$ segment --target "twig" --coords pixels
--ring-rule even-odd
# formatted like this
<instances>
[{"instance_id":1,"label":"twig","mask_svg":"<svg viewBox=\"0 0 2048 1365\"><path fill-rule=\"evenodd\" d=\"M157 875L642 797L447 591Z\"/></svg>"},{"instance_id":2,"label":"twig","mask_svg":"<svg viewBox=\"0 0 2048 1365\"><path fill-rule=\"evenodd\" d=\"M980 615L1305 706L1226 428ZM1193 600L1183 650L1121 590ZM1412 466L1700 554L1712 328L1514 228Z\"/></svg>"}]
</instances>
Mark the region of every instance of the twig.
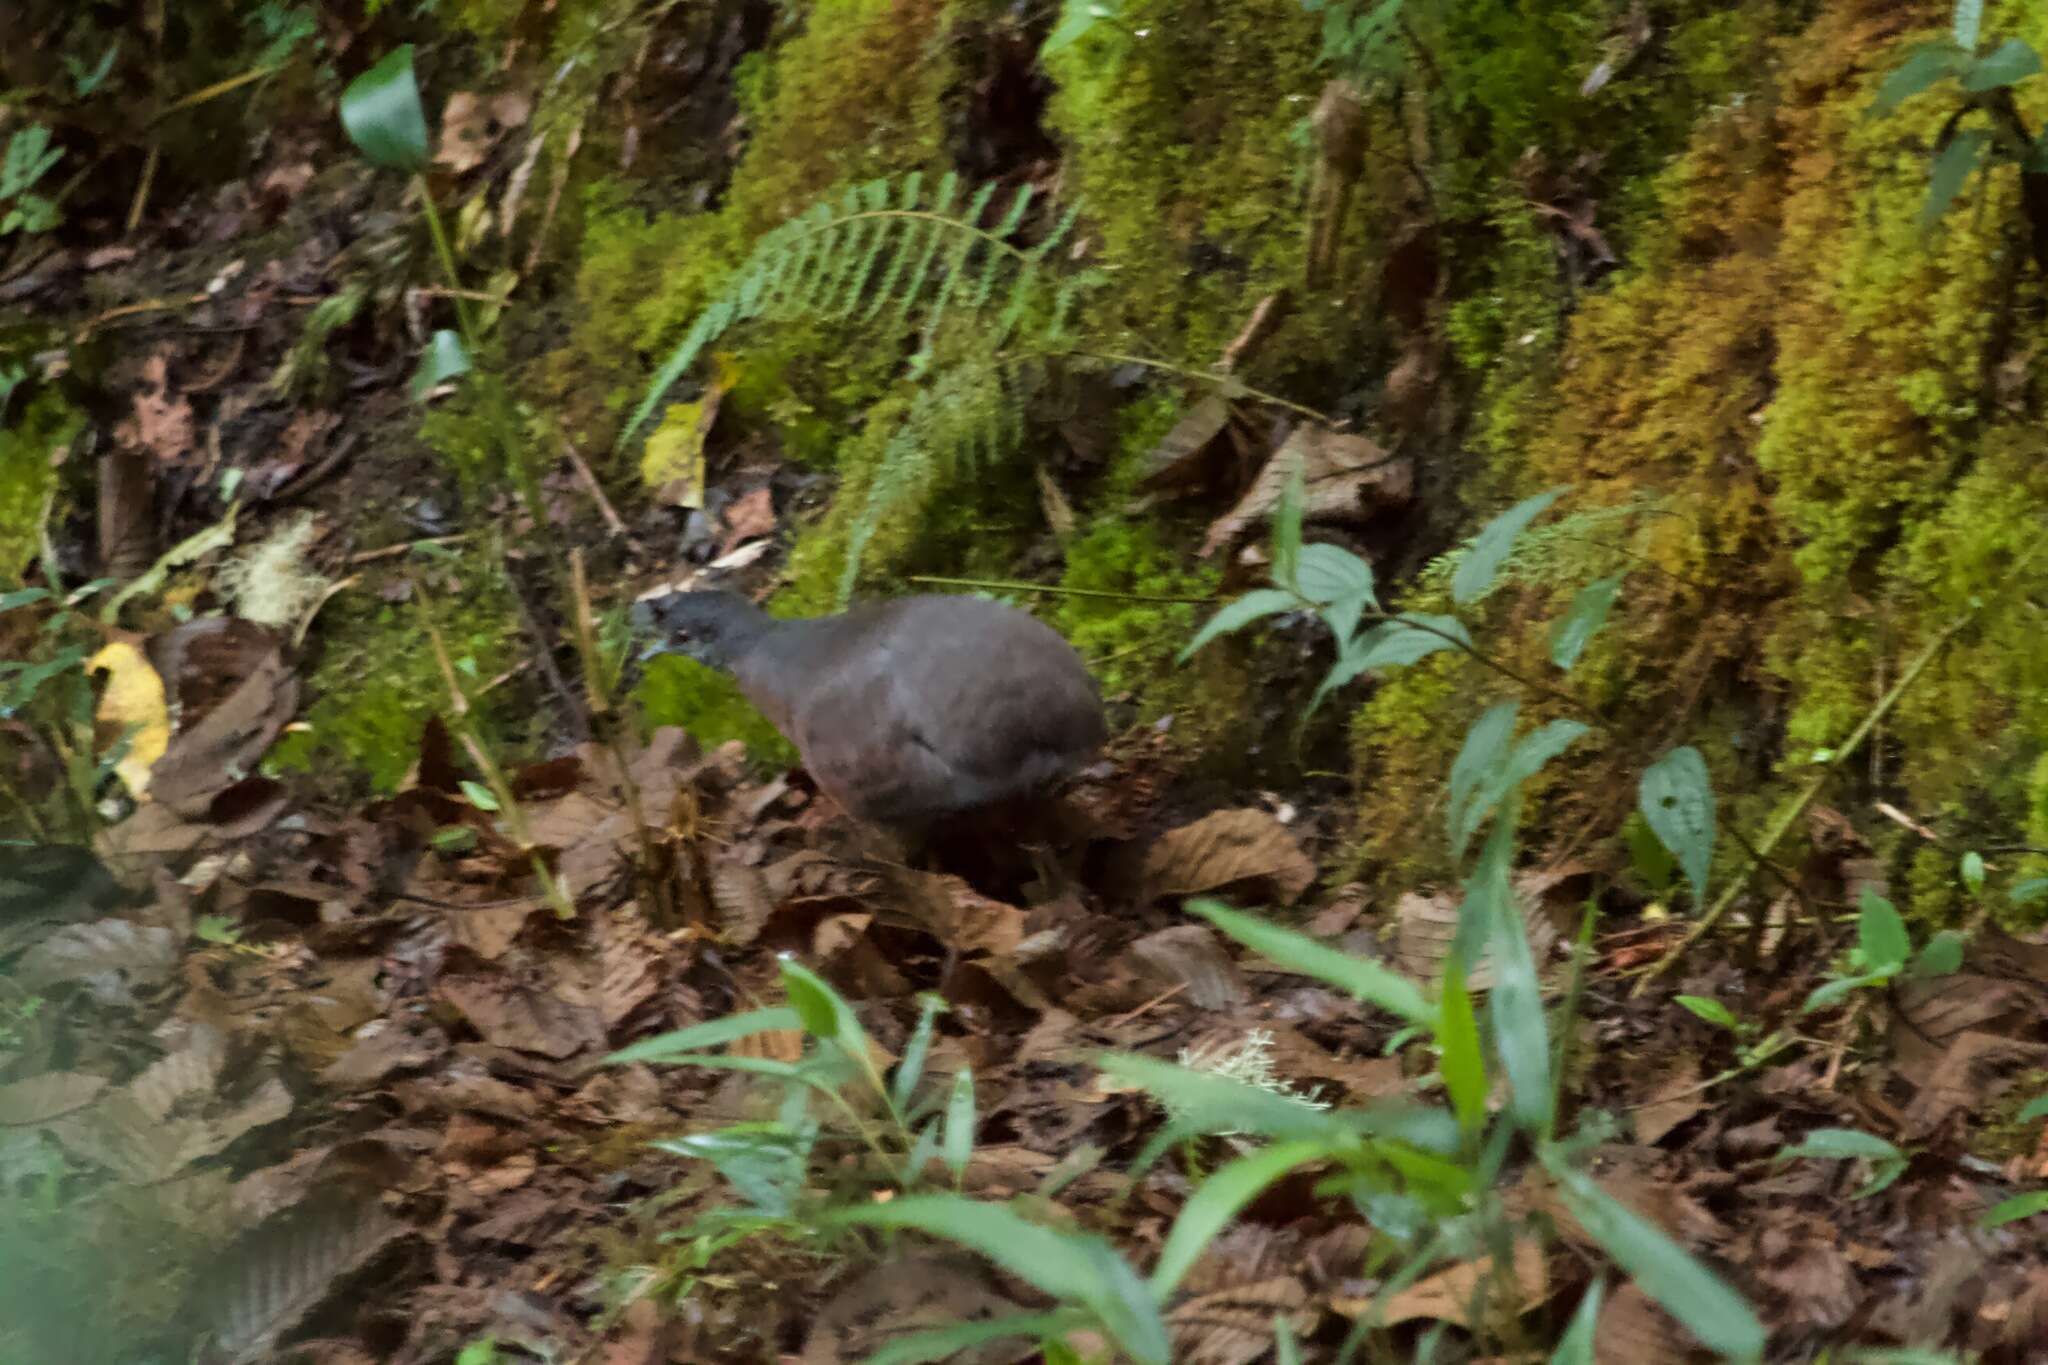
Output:
<instances>
[{"instance_id":1,"label":"twig","mask_svg":"<svg viewBox=\"0 0 2048 1365\"><path fill-rule=\"evenodd\" d=\"M633 553L640 554L640 548L602 489L594 474L572 442L563 439L563 448L572 467L592 497L608 526L616 537L624 541Z\"/></svg>"},{"instance_id":2,"label":"twig","mask_svg":"<svg viewBox=\"0 0 2048 1365\"><path fill-rule=\"evenodd\" d=\"M462 532L448 535L398 543L360 552L351 556L347 562L350 567L404 554L421 546L447 544L468 539L474 532Z\"/></svg>"},{"instance_id":3,"label":"twig","mask_svg":"<svg viewBox=\"0 0 2048 1365\"><path fill-rule=\"evenodd\" d=\"M161 153L161 143L152 142L148 152L142 174L130 206L125 227L126 234L133 234L138 229L159 165Z\"/></svg>"},{"instance_id":4,"label":"twig","mask_svg":"<svg viewBox=\"0 0 2048 1365\"><path fill-rule=\"evenodd\" d=\"M1342 425L1337 419L1319 410L1244 384L1233 375L1197 366L1185 365L1158 358L1118 352L1097 351L1074 347L1069 353L1116 364L1136 365L1217 386L1226 396L1247 398L1292 411L1331 428Z\"/></svg>"}]
</instances>

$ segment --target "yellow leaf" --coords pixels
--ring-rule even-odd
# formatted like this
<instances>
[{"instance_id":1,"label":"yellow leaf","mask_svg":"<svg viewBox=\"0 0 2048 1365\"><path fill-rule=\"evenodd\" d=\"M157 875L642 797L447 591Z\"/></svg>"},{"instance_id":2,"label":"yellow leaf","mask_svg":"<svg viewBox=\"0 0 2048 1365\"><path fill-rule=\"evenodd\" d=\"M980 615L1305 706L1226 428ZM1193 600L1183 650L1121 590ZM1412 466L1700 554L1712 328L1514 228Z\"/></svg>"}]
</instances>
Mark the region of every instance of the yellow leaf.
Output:
<instances>
[{"instance_id":1,"label":"yellow leaf","mask_svg":"<svg viewBox=\"0 0 2048 1365\"><path fill-rule=\"evenodd\" d=\"M704 503L705 479L705 443L716 421L722 400L734 382L726 366L721 365L717 377L697 402L670 404L658 428L648 437L641 460L642 481L664 501L687 508L701 508Z\"/></svg>"},{"instance_id":2,"label":"yellow leaf","mask_svg":"<svg viewBox=\"0 0 2048 1365\"><path fill-rule=\"evenodd\" d=\"M96 711L96 719L120 732L135 731L127 752L114 769L133 796L143 798L154 765L167 749L171 728L164 682L138 647L122 641L106 645L89 660L87 667L90 672L105 671L109 676Z\"/></svg>"}]
</instances>

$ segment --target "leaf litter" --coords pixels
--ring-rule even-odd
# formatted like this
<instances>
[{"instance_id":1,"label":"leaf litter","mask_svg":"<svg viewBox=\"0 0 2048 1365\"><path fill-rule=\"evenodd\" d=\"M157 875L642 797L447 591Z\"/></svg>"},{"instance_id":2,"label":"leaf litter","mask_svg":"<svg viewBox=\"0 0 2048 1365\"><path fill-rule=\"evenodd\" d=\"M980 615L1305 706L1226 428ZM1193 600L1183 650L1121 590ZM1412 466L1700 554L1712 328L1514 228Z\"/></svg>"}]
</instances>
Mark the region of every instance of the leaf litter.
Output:
<instances>
[{"instance_id":1,"label":"leaf litter","mask_svg":"<svg viewBox=\"0 0 2048 1365\"><path fill-rule=\"evenodd\" d=\"M437 1360L479 1335L613 1361L858 1359L900 1332L1043 1308L1030 1288L967 1258L911 1250L870 1263L764 1237L685 1260L664 1234L728 1203L704 1164L653 1144L770 1114L743 1074L598 1064L614 1048L779 1000L778 954L795 953L851 999L878 1055L903 1056L928 989L949 1000L928 1064L939 1085L972 1068L979 1128L959 1188L1108 1232L1134 1264L1149 1265L1196 1184L1171 1162L1128 1174L1160 1111L1089 1064L1102 1047L1215 1059L1257 1044L1276 1078L1339 1105L1417 1094L1427 1068L1346 996L1246 954L1179 910L1201 893L1280 910L1333 945L1434 983L1456 933L1458 889L1426 886L1384 906L1332 877L1344 829L1224 801L1196 807L1163 735L1129 735L1071 794L1082 878L1053 896L864 858L801 777L752 774L736 745L708 751L671 729L624 755L588 742L511 774L533 846L578 913L564 922L534 890L531 859L463 794L475 774L436 722L403 791L353 807L307 806L254 768L300 708L299 603L256 622L203 613L111 658L163 697L106 719L168 729L140 750L142 800L94 848L116 891L68 898L18 850L0 847L0 976L49 1007L0 1031L0 1179L44 1180L62 1152L80 1245L186 1266L207 1291L166 1312L210 1338L215 1359ZM1980 1217L2006 1192L2048 1172L2048 1137L2010 1119L2048 1074L2048 943L1983 929L1954 975L1909 981L1798 1023L1820 1050L1748 1067L1741 1037L1676 1004L1677 993L1722 1001L1741 1022L1789 1022L1837 947L1822 912L1855 906L1875 866L1847 818L1816 806L1817 858L1759 935L1763 961L1699 952L1675 987L1632 999L1625 974L1676 932L1653 923L1595 938L1570 1051L1570 1094L1621 1119L1589 1165L1600 1189L1729 1275L1760 1308L1786 1352L1812 1354L1849 1328L1863 1341L1972 1350L1994 1363L2048 1357L2048 1262L2032 1219L1987 1230ZM331 345L285 370L304 329L296 300L336 296L359 263L406 235L360 183L329 186L288 131L245 188L171 213L175 233L225 250L189 277L179 324L135 332L99 513L102 556L134 574L156 561L159 507L209 526L228 510L216 476L233 469L249 504L283 511L309 490L348 510L389 480L339 434L405 411L393 337ZM1304 1340L1333 1341L1385 1285L1367 1270L1368 1230L1301 1180L1278 1185L1203 1251L1167 1311L1177 1360L1241 1364L1269 1357L1275 1318ZM1353 531L1415 497L1412 463L1365 438L1311 423L1267 434L1215 398L1196 403L1152 455L1147 490L1216 501L1204 553L1233 548L1269 514L1293 462L1305 469L1310 516ZM1555 1221L1562 1246L1479 1251L1386 1297L1387 1319L1417 1333L1484 1314L1540 1322L1577 1298L1601 1258L1594 1239L1534 1181L1517 1195ZM451 176L505 180L504 233L536 164L523 97L457 94L445 105L437 161ZM1539 865L1515 884L1550 999L1572 989L1575 917L1596 868ZM1654 1365L1697 1358L1684 1333L1633 1283L1609 1284L1594 1336L1601 1365ZM1580 176L1530 163L1527 193L1583 275L1613 262ZM706 532L717 557L765 556L782 526L775 486L751 473ZM1869 1193L1868 1161L1777 1158L1811 1132L1844 1129L1879 1135L1906 1154L1898 1179ZM323 574L359 552L358 517L317 514L292 534ZM141 297L148 247L82 257L114 296ZM675 497L695 500L716 461L715 401L701 415ZM781 1029L733 1045L735 1058L795 1062L803 1036ZM231 255L243 237L289 221L300 245L275 260ZM63 291L79 264L60 254L19 295ZM555 520L578 517L585 485L554 470ZM346 248L326 223L362 225Z\"/></svg>"}]
</instances>

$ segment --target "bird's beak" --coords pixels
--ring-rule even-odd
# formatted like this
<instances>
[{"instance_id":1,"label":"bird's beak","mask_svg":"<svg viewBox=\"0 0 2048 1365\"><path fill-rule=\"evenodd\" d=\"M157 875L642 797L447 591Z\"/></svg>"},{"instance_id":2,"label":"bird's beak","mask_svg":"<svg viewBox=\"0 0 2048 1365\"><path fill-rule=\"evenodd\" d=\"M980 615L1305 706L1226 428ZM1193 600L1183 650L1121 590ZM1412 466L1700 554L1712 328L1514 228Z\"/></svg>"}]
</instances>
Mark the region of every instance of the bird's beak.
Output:
<instances>
[{"instance_id":1,"label":"bird's beak","mask_svg":"<svg viewBox=\"0 0 2048 1365\"><path fill-rule=\"evenodd\" d=\"M644 599L634 603L629 612L629 623L634 634L648 636L648 641L636 658L643 662L658 655L672 652L669 642L660 630L651 602Z\"/></svg>"}]
</instances>

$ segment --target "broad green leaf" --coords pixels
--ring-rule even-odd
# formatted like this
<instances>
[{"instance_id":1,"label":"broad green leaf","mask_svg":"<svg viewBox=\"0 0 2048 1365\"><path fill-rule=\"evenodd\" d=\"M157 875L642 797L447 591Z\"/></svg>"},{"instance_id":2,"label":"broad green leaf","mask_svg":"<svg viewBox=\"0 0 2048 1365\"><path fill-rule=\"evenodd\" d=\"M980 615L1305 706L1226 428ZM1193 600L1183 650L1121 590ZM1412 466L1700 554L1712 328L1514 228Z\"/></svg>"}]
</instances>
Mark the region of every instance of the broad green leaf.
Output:
<instances>
[{"instance_id":1,"label":"broad green leaf","mask_svg":"<svg viewBox=\"0 0 2048 1365\"><path fill-rule=\"evenodd\" d=\"M1490 588L1499 569L1512 550L1515 542L1530 523L1568 490L1559 487L1523 500L1489 522L1475 537L1453 575L1451 589L1454 602L1463 605L1476 600Z\"/></svg>"},{"instance_id":2,"label":"broad green leaf","mask_svg":"<svg viewBox=\"0 0 2048 1365\"><path fill-rule=\"evenodd\" d=\"M1342 597L1322 608L1319 615L1334 638L1340 656L1351 649L1359 621L1368 608L1376 606L1369 592L1359 592Z\"/></svg>"},{"instance_id":3,"label":"broad green leaf","mask_svg":"<svg viewBox=\"0 0 2048 1365\"><path fill-rule=\"evenodd\" d=\"M1967 55L1946 41L1923 44L1915 48L1884 82L1870 112L1874 115L1889 113L1905 100L1924 91L1937 82L1962 70L1967 60Z\"/></svg>"},{"instance_id":4,"label":"broad green leaf","mask_svg":"<svg viewBox=\"0 0 2048 1365\"><path fill-rule=\"evenodd\" d=\"M819 1040L832 1041L840 1037L843 1003L827 983L789 957L781 961L784 981L791 1005L802 1022L804 1030Z\"/></svg>"},{"instance_id":5,"label":"broad green leaf","mask_svg":"<svg viewBox=\"0 0 2048 1365\"><path fill-rule=\"evenodd\" d=\"M1569 1209L1580 1225L1636 1283L1711 1351L1746 1361L1761 1356L1766 1338L1762 1324L1740 1295L1656 1227L1602 1191L1588 1176L1570 1166L1553 1147L1547 1145L1542 1155Z\"/></svg>"},{"instance_id":6,"label":"broad green leaf","mask_svg":"<svg viewBox=\"0 0 2048 1365\"><path fill-rule=\"evenodd\" d=\"M1469 633L1455 617L1417 613L1405 613L1353 640L1348 651L1335 664L1319 686L1304 714L1304 721L1316 711L1327 696L1367 671L1408 665L1437 652L1470 643Z\"/></svg>"},{"instance_id":7,"label":"broad green leaf","mask_svg":"<svg viewBox=\"0 0 2048 1365\"><path fill-rule=\"evenodd\" d=\"M1204 646L1219 636L1236 631L1255 621L1274 614L1301 608L1302 602L1293 593L1271 588L1252 591L1223 606L1201 628L1176 657L1176 663L1183 663Z\"/></svg>"},{"instance_id":8,"label":"broad green leaf","mask_svg":"<svg viewBox=\"0 0 2048 1365\"><path fill-rule=\"evenodd\" d=\"M1638 810L1632 813L1625 823L1624 834L1630 856L1632 868L1653 894L1661 894L1668 890L1677 871L1677 863Z\"/></svg>"},{"instance_id":9,"label":"broad green leaf","mask_svg":"<svg viewBox=\"0 0 2048 1365\"><path fill-rule=\"evenodd\" d=\"M1185 909L1204 918L1241 943L1283 967L1320 980L1411 1023L1433 1025L1438 1014L1417 985L1377 962L1327 947L1306 936L1233 909L1213 900L1189 900Z\"/></svg>"},{"instance_id":10,"label":"broad green leaf","mask_svg":"<svg viewBox=\"0 0 2048 1365\"><path fill-rule=\"evenodd\" d=\"M460 790L474 807L485 812L496 812L501 809L500 804L489 788L472 780L465 780L459 782Z\"/></svg>"},{"instance_id":11,"label":"broad green leaf","mask_svg":"<svg viewBox=\"0 0 2048 1365\"><path fill-rule=\"evenodd\" d=\"M1477 1018L1465 981L1465 968L1454 953L1446 961L1440 1002L1441 1016L1437 1031L1440 1054L1439 1071L1454 1112L1466 1134L1477 1134L1486 1120L1487 1079Z\"/></svg>"},{"instance_id":12,"label":"broad green leaf","mask_svg":"<svg viewBox=\"0 0 2048 1365\"><path fill-rule=\"evenodd\" d=\"M710 1162L754 1210L776 1217L788 1217L804 1182L809 1143L777 1123L755 1123L653 1142L653 1147L678 1155Z\"/></svg>"},{"instance_id":13,"label":"broad green leaf","mask_svg":"<svg viewBox=\"0 0 2048 1365\"><path fill-rule=\"evenodd\" d=\"M1571 720L1555 720L1522 738L1503 762L1486 775L1472 793L1452 832L1453 854L1461 857L1470 837L1493 809L1506 797L1589 730L1584 723Z\"/></svg>"},{"instance_id":14,"label":"broad green leaf","mask_svg":"<svg viewBox=\"0 0 2048 1365\"><path fill-rule=\"evenodd\" d=\"M886 1099L890 1092L875 1059L867 1034L846 999L819 975L786 953L778 963L792 1005L804 1022L805 1030L832 1046L857 1068L877 1096Z\"/></svg>"},{"instance_id":15,"label":"broad green leaf","mask_svg":"<svg viewBox=\"0 0 2048 1365\"><path fill-rule=\"evenodd\" d=\"M1121 11L1121 3L1107 3L1103 0L1064 0L1060 20L1040 48L1041 57L1055 55L1099 27L1104 19L1114 19Z\"/></svg>"},{"instance_id":16,"label":"broad green leaf","mask_svg":"<svg viewBox=\"0 0 2048 1365\"><path fill-rule=\"evenodd\" d=\"M1317 541L1302 548L1298 565L1298 585L1301 596L1311 602L1326 605L1347 597L1362 594L1370 603L1375 590L1374 572L1370 563L1340 546Z\"/></svg>"},{"instance_id":17,"label":"broad green leaf","mask_svg":"<svg viewBox=\"0 0 2048 1365\"><path fill-rule=\"evenodd\" d=\"M1182 1208L1158 1256L1150 1284L1154 1297L1164 1302L1214 1239L1228 1227L1237 1214L1263 1191L1296 1168L1328 1157L1328 1145L1315 1141L1282 1142L1233 1161L1203 1178Z\"/></svg>"},{"instance_id":18,"label":"broad green leaf","mask_svg":"<svg viewBox=\"0 0 2048 1365\"><path fill-rule=\"evenodd\" d=\"M379 167L416 175L428 165L427 126L413 67L413 48L409 44L397 48L349 84L341 97L340 118L349 137L367 159Z\"/></svg>"},{"instance_id":19,"label":"broad green leaf","mask_svg":"<svg viewBox=\"0 0 2048 1365\"><path fill-rule=\"evenodd\" d=\"M1963 855L1959 864L1959 876L1966 889L1973 897L1981 894L1986 881L1986 866L1981 854L1972 849Z\"/></svg>"},{"instance_id":20,"label":"broad green leaf","mask_svg":"<svg viewBox=\"0 0 2048 1365\"><path fill-rule=\"evenodd\" d=\"M1596 1279L1585 1292L1564 1335L1550 1358L1550 1365L1595 1365L1595 1338L1604 1290L1604 1280Z\"/></svg>"},{"instance_id":21,"label":"broad green leaf","mask_svg":"<svg viewBox=\"0 0 2048 1365\"><path fill-rule=\"evenodd\" d=\"M2048 1211L2048 1190L2036 1190L2008 1198L1989 1210L1982 1219L1982 1226L1992 1228Z\"/></svg>"},{"instance_id":22,"label":"broad green leaf","mask_svg":"<svg viewBox=\"0 0 2048 1365\"><path fill-rule=\"evenodd\" d=\"M1519 705L1512 700L1491 705L1470 727L1450 770L1447 817L1447 835L1455 851L1462 849L1461 829L1465 824L1465 812L1488 774L1504 766L1512 743Z\"/></svg>"},{"instance_id":23,"label":"broad green leaf","mask_svg":"<svg viewBox=\"0 0 2048 1365\"><path fill-rule=\"evenodd\" d=\"M414 401L422 401L438 386L470 371L473 363L459 333L450 329L439 329L433 335L410 381L409 391Z\"/></svg>"},{"instance_id":24,"label":"broad green leaf","mask_svg":"<svg viewBox=\"0 0 2048 1365\"><path fill-rule=\"evenodd\" d=\"M1802 1005L1801 1014L1812 1013L1830 1007L1859 989L1880 984L1889 979L1890 972L1872 972L1864 974L1836 978L1825 983L1811 992Z\"/></svg>"},{"instance_id":25,"label":"broad green leaf","mask_svg":"<svg viewBox=\"0 0 2048 1365\"><path fill-rule=\"evenodd\" d=\"M1850 1129L1818 1129L1808 1134L1799 1144L1782 1149L1772 1160L1779 1162L1800 1158L1843 1159L1862 1159L1872 1163L1872 1178L1851 1197L1861 1199L1879 1192L1895 1181L1908 1165L1909 1156L1893 1144L1873 1135Z\"/></svg>"},{"instance_id":26,"label":"broad green leaf","mask_svg":"<svg viewBox=\"0 0 2048 1365\"><path fill-rule=\"evenodd\" d=\"M1929 978L1952 974L1960 969L1964 954L1964 937L1959 931L1945 930L1933 935L1914 960L1910 973L1917 978Z\"/></svg>"},{"instance_id":27,"label":"broad green leaf","mask_svg":"<svg viewBox=\"0 0 2048 1365\"><path fill-rule=\"evenodd\" d=\"M946 1001L935 993L927 993L921 997L920 1015L891 1078L891 1100L899 1113L907 1113L923 1070L933 1036L937 1017L948 1008Z\"/></svg>"},{"instance_id":28,"label":"broad green leaf","mask_svg":"<svg viewBox=\"0 0 2048 1365\"><path fill-rule=\"evenodd\" d=\"M2048 877L2035 877L2022 880L2014 884L2008 893L2009 898L2015 906L2025 906L2048 895Z\"/></svg>"},{"instance_id":29,"label":"broad green leaf","mask_svg":"<svg viewBox=\"0 0 2048 1365\"><path fill-rule=\"evenodd\" d=\"M1621 575L1598 579L1579 591L1567 612L1553 626L1549 636L1552 662L1561 670L1568 671L1575 665L1587 645L1604 625L1623 582Z\"/></svg>"},{"instance_id":30,"label":"broad green leaf","mask_svg":"<svg viewBox=\"0 0 2048 1365\"><path fill-rule=\"evenodd\" d=\"M957 1181L962 1178L972 1157L976 1130L976 1111L974 1079L971 1067L962 1067L954 1076L944 1117L941 1156Z\"/></svg>"},{"instance_id":31,"label":"broad green leaf","mask_svg":"<svg viewBox=\"0 0 2048 1365\"><path fill-rule=\"evenodd\" d=\"M1690 883L1697 905L1705 907L1716 832L1715 798L1704 759L1696 748L1688 745L1672 750L1643 773L1639 783L1639 810L1652 831L1676 858Z\"/></svg>"},{"instance_id":32,"label":"broad green leaf","mask_svg":"<svg viewBox=\"0 0 2048 1365\"><path fill-rule=\"evenodd\" d=\"M2021 1109L2018 1115L2018 1122L2029 1122L2048 1117L2048 1094L2034 1099Z\"/></svg>"},{"instance_id":33,"label":"broad green leaf","mask_svg":"<svg viewBox=\"0 0 2048 1365\"><path fill-rule=\"evenodd\" d=\"M1815 1129L1798 1144L1781 1149L1772 1159L1779 1162L1804 1157L1817 1157L1833 1159L1860 1158L1878 1160L1900 1159L1904 1154L1896 1145L1874 1135L1851 1129Z\"/></svg>"},{"instance_id":34,"label":"broad green leaf","mask_svg":"<svg viewBox=\"0 0 2048 1365\"><path fill-rule=\"evenodd\" d=\"M1732 1031L1738 1028L1738 1019L1724 1004L1714 999L1689 995L1679 995L1675 997L1676 1002L1704 1021Z\"/></svg>"},{"instance_id":35,"label":"broad green leaf","mask_svg":"<svg viewBox=\"0 0 2048 1365\"><path fill-rule=\"evenodd\" d=\"M698 1059L685 1056L764 1032L802 1028L802 1021L793 1009L777 1007L753 1011L708 1021L646 1039L615 1052L604 1059L605 1064L652 1063Z\"/></svg>"},{"instance_id":36,"label":"broad green leaf","mask_svg":"<svg viewBox=\"0 0 2048 1365\"><path fill-rule=\"evenodd\" d=\"M1901 915L1890 902L1867 888L1861 896L1858 926L1858 942L1869 970L1888 974L1902 969L1911 955L1910 937Z\"/></svg>"},{"instance_id":37,"label":"broad green leaf","mask_svg":"<svg viewBox=\"0 0 2048 1365\"><path fill-rule=\"evenodd\" d=\"M1300 460L1290 458L1290 467L1273 518L1272 560L1271 579L1278 586L1298 593L1298 574L1302 548L1302 526L1305 497L1304 479Z\"/></svg>"},{"instance_id":38,"label":"broad green leaf","mask_svg":"<svg viewBox=\"0 0 2048 1365\"><path fill-rule=\"evenodd\" d=\"M920 1180L932 1159L938 1156L941 1138L942 1118L934 1117L923 1125L918 1131L903 1166L903 1184L907 1187Z\"/></svg>"},{"instance_id":39,"label":"broad green leaf","mask_svg":"<svg viewBox=\"0 0 2048 1365\"><path fill-rule=\"evenodd\" d=\"M964 1351L991 1342L1013 1338L1051 1339L1084 1324L1074 1313L1029 1314L1019 1313L981 1320L964 1322L892 1338L884 1347L862 1358L862 1365L918 1365L950 1359Z\"/></svg>"},{"instance_id":40,"label":"broad green leaf","mask_svg":"<svg viewBox=\"0 0 2048 1365\"><path fill-rule=\"evenodd\" d=\"M37 587L23 589L0 594L0 612L8 611L43 600L51 595L49 589Z\"/></svg>"},{"instance_id":41,"label":"broad green leaf","mask_svg":"<svg viewBox=\"0 0 2048 1365\"><path fill-rule=\"evenodd\" d=\"M1984 0L1955 0L1953 12L1953 38L1956 46L1966 52L1973 52L1979 40Z\"/></svg>"},{"instance_id":42,"label":"broad green leaf","mask_svg":"<svg viewBox=\"0 0 2048 1365\"><path fill-rule=\"evenodd\" d=\"M1361 1139L1383 1139L1447 1156L1458 1153L1460 1140L1455 1120L1443 1110L1420 1106L1387 1104L1363 1108L1328 1110L1314 1108L1295 1098L1214 1073L1195 1070L1154 1058L1118 1053L1102 1053L1093 1059L1108 1077L1142 1087L1187 1117L1177 1134L1168 1129L1168 1144L1193 1134L1230 1128L1278 1140L1320 1141L1335 1153L1355 1148Z\"/></svg>"},{"instance_id":43,"label":"broad green leaf","mask_svg":"<svg viewBox=\"0 0 2048 1365\"><path fill-rule=\"evenodd\" d=\"M1509 1106L1519 1125L1532 1132L1547 1133L1552 1116L1551 1056L1539 977L1524 922L1510 884L1513 855L1513 800L1503 810L1478 860L1468 888L1468 899L1488 927L1486 945L1496 977L1487 1008L1494 1046L1509 1087Z\"/></svg>"},{"instance_id":44,"label":"broad green leaf","mask_svg":"<svg viewBox=\"0 0 2048 1365\"><path fill-rule=\"evenodd\" d=\"M1168 1365L1171 1349L1164 1322L1147 1287L1116 1251L1100 1238L1057 1231L1029 1222L1004 1206L943 1194L926 1194L825 1214L820 1221L826 1225L859 1225L913 1229L966 1246L1067 1305L1086 1307L1116 1344L1143 1365Z\"/></svg>"},{"instance_id":45,"label":"broad green leaf","mask_svg":"<svg viewBox=\"0 0 2048 1365\"><path fill-rule=\"evenodd\" d=\"M1994 51L1972 62L1959 78L1964 90L1975 93L2012 85L2042 70L2041 58L2032 46L2020 38L2009 38Z\"/></svg>"},{"instance_id":46,"label":"broad green leaf","mask_svg":"<svg viewBox=\"0 0 2048 1365\"><path fill-rule=\"evenodd\" d=\"M1922 227L1931 226L1946 212L1979 162L1982 152L1992 141L1992 135L1988 129L1972 128L1955 134L1937 156L1930 173L1928 194L1921 212Z\"/></svg>"}]
</instances>

